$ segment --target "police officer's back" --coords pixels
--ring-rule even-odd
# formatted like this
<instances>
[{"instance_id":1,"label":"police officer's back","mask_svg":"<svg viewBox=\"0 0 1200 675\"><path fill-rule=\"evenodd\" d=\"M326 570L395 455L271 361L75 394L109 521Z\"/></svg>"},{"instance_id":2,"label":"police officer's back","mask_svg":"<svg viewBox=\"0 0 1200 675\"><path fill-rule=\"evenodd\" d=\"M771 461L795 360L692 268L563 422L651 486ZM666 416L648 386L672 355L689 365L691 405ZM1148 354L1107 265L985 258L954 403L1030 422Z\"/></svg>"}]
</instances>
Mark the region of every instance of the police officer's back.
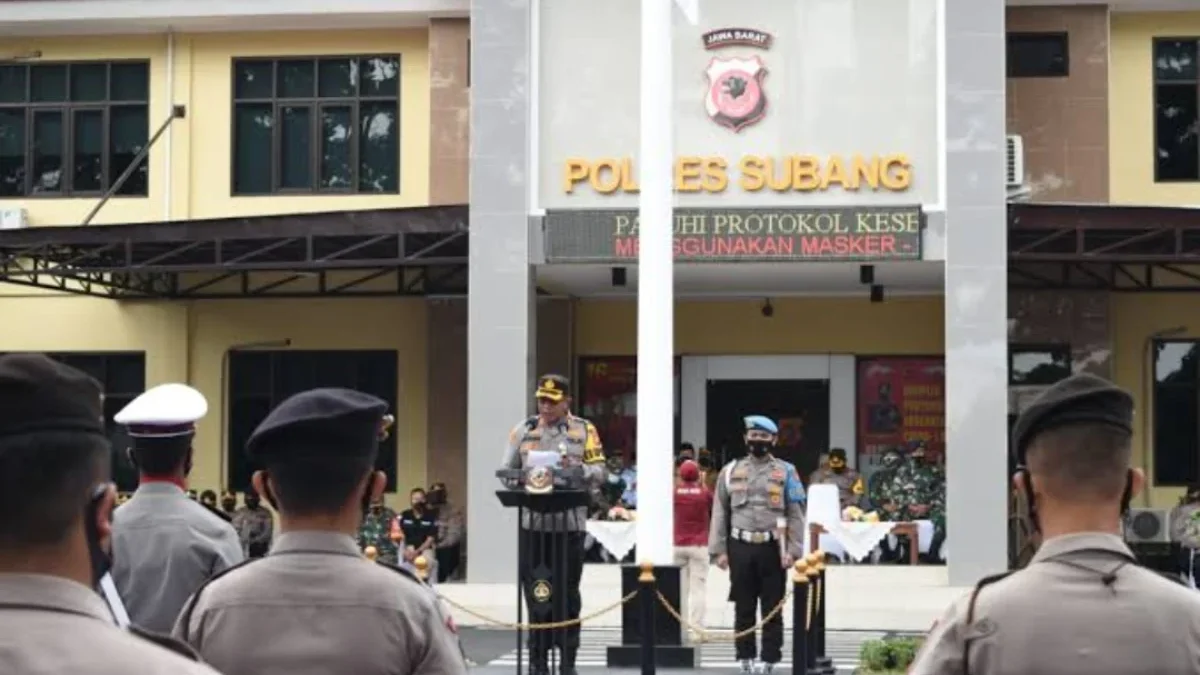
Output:
<instances>
[{"instance_id":1,"label":"police officer's back","mask_svg":"<svg viewBox=\"0 0 1200 675\"><path fill-rule=\"evenodd\" d=\"M175 627L175 635L190 644L226 675L317 674L391 675L412 673L459 674L467 671L459 644L431 589L407 571L365 560L353 539L367 504L384 490L386 477L374 469L387 406L375 397L345 389L319 389L292 396L268 415L246 443L250 459L266 469L253 474L254 487L280 511L280 533L267 557L234 568L202 587L186 606Z\"/></svg>"},{"instance_id":2,"label":"police officer's back","mask_svg":"<svg viewBox=\"0 0 1200 675\"><path fill-rule=\"evenodd\" d=\"M95 675L124 675L141 672L151 675L216 675L210 668L198 664L183 644L168 650L169 638L156 638L160 645L114 625L112 613L93 588L107 569L107 552L115 490L109 481L110 451L104 432L101 388L84 374L39 355L0 356L0 673L19 675L60 675L72 673Z\"/></svg>"},{"instance_id":3,"label":"police officer's back","mask_svg":"<svg viewBox=\"0 0 1200 675\"><path fill-rule=\"evenodd\" d=\"M1055 673L1061 675L1155 675L1200 673L1200 594L1139 565L1120 537L1119 515L1145 483L1140 469L1130 469L1132 400L1128 393L1099 378L1079 374L1057 384L1041 396L1019 419L1012 433L1019 469L1013 483L1025 493L1044 541L1029 565L1018 572L983 580L969 596L952 605L936 626L910 672L923 675Z\"/></svg>"},{"instance_id":4,"label":"police officer's back","mask_svg":"<svg viewBox=\"0 0 1200 675\"><path fill-rule=\"evenodd\" d=\"M144 392L113 417L116 422L127 426L132 445L127 454L139 471L139 486L131 499L119 508L114 516L114 582L125 600L132 622L149 630L168 633L186 600L207 578L243 560L242 546L232 525L199 502L188 499L183 487L191 467L192 443L195 433L195 423L207 413L207 403L201 393L183 384L164 384Z\"/></svg>"}]
</instances>

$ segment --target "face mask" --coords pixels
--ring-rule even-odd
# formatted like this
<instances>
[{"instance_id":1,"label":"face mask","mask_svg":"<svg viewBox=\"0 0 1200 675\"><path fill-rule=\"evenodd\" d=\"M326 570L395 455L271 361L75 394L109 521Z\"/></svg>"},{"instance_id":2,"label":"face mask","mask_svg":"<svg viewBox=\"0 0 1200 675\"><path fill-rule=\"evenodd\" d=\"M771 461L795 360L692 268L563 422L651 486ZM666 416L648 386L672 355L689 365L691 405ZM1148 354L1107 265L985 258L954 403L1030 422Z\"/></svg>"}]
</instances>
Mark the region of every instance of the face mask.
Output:
<instances>
[{"instance_id":1,"label":"face mask","mask_svg":"<svg viewBox=\"0 0 1200 675\"><path fill-rule=\"evenodd\" d=\"M883 467L888 468L892 468L898 463L898 458L894 455L888 455L883 458Z\"/></svg>"},{"instance_id":2,"label":"face mask","mask_svg":"<svg viewBox=\"0 0 1200 675\"><path fill-rule=\"evenodd\" d=\"M761 457L768 453L771 447L772 447L770 443L762 441L748 441L747 445L749 452L756 457Z\"/></svg>"},{"instance_id":3,"label":"face mask","mask_svg":"<svg viewBox=\"0 0 1200 675\"><path fill-rule=\"evenodd\" d=\"M610 474L608 477L608 483L614 485L620 482L620 477L616 475Z\"/></svg>"},{"instance_id":4,"label":"face mask","mask_svg":"<svg viewBox=\"0 0 1200 675\"><path fill-rule=\"evenodd\" d=\"M422 508L425 503L423 499L413 499L412 504L413 508Z\"/></svg>"},{"instance_id":5,"label":"face mask","mask_svg":"<svg viewBox=\"0 0 1200 675\"><path fill-rule=\"evenodd\" d=\"M843 461L839 460L830 460L829 465L831 470L839 473L844 471L846 465Z\"/></svg>"},{"instance_id":6,"label":"face mask","mask_svg":"<svg viewBox=\"0 0 1200 675\"><path fill-rule=\"evenodd\" d=\"M444 504L446 500L446 493L440 490L436 490L429 493L428 500L430 504L439 505Z\"/></svg>"},{"instance_id":7,"label":"face mask","mask_svg":"<svg viewBox=\"0 0 1200 675\"><path fill-rule=\"evenodd\" d=\"M254 509L258 508L260 504L260 500L256 497L248 497L244 500L245 506L249 509Z\"/></svg>"},{"instance_id":8,"label":"face mask","mask_svg":"<svg viewBox=\"0 0 1200 675\"><path fill-rule=\"evenodd\" d=\"M227 500L222 502L222 509L228 512L235 510L236 506L236 501L231 500Z\"/></svg>"}]
</instances>

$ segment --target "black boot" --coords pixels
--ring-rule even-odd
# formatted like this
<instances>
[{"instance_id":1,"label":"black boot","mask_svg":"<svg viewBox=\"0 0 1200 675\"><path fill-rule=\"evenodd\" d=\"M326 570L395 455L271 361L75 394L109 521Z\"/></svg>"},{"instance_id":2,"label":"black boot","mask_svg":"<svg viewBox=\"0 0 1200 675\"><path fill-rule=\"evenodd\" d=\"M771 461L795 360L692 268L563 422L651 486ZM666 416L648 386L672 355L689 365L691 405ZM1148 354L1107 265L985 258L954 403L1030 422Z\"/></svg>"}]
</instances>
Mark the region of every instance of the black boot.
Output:
<instances>
[{"instance_id":1,"label":"black boot","mask_svg":"<svg viewBox=\"0 0 1200 675\"><path fill-rule=\"evenodd\" d=\"M537 650L531 650L529 657L529 664L528 671L529 675L549 675L548 656L547 651Z\"/></svg>"},{"instance_id":2,"label":"black boot","mask_svg":"<svg viewBox=\"0 0 1200 675\"><path fill-rule=\"evenodd\" d=\"M566 647L561 651L562 658L559 675L579 675L575 664L577 653L577 647Z\"/></svg>"}]
</instances>

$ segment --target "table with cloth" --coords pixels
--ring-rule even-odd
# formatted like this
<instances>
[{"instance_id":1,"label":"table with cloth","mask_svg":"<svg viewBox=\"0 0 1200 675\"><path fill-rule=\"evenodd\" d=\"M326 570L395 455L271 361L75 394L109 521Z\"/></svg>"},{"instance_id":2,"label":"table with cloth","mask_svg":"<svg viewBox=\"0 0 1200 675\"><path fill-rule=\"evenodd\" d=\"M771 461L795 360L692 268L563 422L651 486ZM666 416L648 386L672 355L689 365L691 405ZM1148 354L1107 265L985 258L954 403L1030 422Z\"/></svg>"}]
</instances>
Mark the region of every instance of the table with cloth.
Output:
<instances>
[{"instance_id":1,"label":"table with cloth","mask_svg":"<svg viewBox=\"0 0 1200 675\"><path fill-rule=\"evenodd\" d=\"M820 484L809 487L806 520L808 527L805 533L805 553L819 549L832 555L848 557L855 561L861 561L869 557L886 537L890 537L890 545L895 545L895 535L907 536L917 545L910 547L910 563L916 565L919 553L928 553L933 536L933 523L927 520L907 522L855 522L843 520L837 485Z\"/></svg>"}]
</instances>

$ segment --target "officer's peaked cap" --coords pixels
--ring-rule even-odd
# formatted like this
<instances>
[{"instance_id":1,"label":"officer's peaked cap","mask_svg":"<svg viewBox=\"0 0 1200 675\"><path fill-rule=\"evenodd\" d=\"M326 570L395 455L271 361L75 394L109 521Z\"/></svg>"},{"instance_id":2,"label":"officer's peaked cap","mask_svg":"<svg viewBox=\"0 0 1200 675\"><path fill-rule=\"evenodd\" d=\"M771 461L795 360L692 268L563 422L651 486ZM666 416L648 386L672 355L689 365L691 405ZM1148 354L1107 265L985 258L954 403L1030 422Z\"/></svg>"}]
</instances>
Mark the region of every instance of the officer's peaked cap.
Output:
<instances>
[{"instance_id":1,"label":"officer's peaked cap","mask_svg":"<svg viewBox=\"0 0 1200 675\"><path fill-rule=\"evenodd\" d=\"M387 416L388 404L375 396L344 388L320 388L296 394L285 400L267 415L247 441L246 450L249 457L266 465L316 458L339 459L375 459L381 438L387 433L391 418Z\"/></svg>"},{"instance_id":2,"label":"officer's peaked cap","mask_svg":"<svg viewBox=\"0 0 1200 675\"><path fill-rule=\"evenodd\" d=\"M1093 423L1106 424L1128 432L1132 432L1133 400L1129 392L1100 377L1084 373L1070 376L1047 389L1020 415L1014 426L1012 439L1013 449L1018 463L1024 464L1028 448L1038 435L1057 428L1080 423Z\"/></svg>"},{"instance_id":3,"label":"officer's peaked cap","mask_svg":"<svg viewBox=\"0 0 1200 675\"><path fill-rule=\"evenodd\" d=\"M182 383L168 383L151 388L134 399L114 416L114 421L127 427L130 436L135 439L170 438L190 436L195 432L195 423L204 417L208 410L207 399L197 390Z\"/></svg>"},{"instance_id":4,"label":"officer's peaked cap","mask_svg":"<svg viewBox=\"0 0 1200 675\"><path fill-rule=\"evenodd\" d=\"M776 423L768 417L760 415L751 415L744 418L744 422L746 431L761 431L773 434L778 434L778 427Z\"/></svg>"},{"instance_id":5,"label":"officer's peaked cap","mask_svg":"<svg viewBox=\"0 0 1200 675\"><path fill-rule=\"evenodd\" d=\"M43 354L11 354L0 357L0 439L44 432L72 432L104 436L102 388L97 381L80 371L53 360Z\"/></svg>"},{"instance_id":6,"label":"officer's peaked cap","mask_svg":"<svg viewBox=\"0 0 1200 675\"><path fill-rule=\"evenodd\" d=\"M555 374L547 374L539 378L536 394L536 398L550 400L556 402L562 401L568 395L569 389L569 381L566 377Z\"/></svg>"}]
</instances>

